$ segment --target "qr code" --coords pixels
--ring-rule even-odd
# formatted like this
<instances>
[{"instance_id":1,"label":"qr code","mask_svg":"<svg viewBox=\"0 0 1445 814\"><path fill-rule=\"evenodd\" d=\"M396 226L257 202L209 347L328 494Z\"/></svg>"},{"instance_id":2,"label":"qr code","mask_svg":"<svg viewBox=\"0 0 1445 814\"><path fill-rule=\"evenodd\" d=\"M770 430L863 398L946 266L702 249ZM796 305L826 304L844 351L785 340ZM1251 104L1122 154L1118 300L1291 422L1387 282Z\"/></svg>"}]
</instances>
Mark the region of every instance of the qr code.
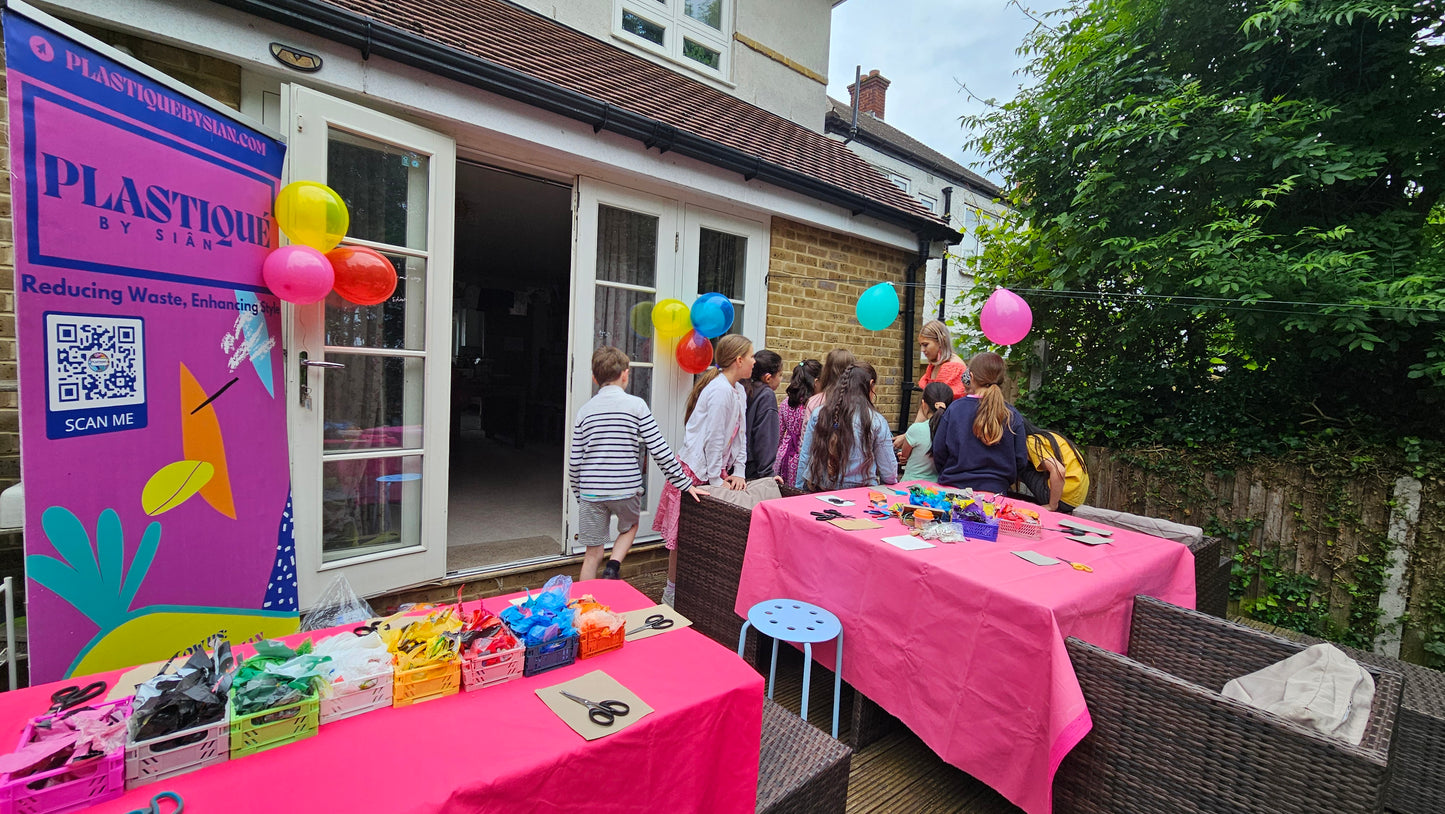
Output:
<instances>
[{"instance_id":1,"label":"qr code","mask_svg":"<svg viewBox=\"0 0 1445 814\"><path fill-rule=\"evenodd\" d=\"M67 411L143 404L145 400L143 320L136 318L66 314L46 314L49 407L50 411Z\"/></svg>"}]
</instances>

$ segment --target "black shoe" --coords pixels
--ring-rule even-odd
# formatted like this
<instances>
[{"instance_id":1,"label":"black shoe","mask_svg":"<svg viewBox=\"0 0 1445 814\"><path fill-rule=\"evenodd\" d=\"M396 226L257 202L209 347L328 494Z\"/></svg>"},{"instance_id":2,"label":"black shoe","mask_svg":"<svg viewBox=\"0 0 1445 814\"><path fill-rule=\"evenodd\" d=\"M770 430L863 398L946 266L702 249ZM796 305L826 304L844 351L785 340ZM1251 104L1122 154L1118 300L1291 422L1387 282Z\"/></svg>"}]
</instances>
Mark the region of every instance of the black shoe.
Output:
<instances>
[{"instance_id":1,"label":"black shoe","mask_svg":"<svg viewBox=\"0 0 1445 814\"><path fill-rule=\"evenodd\" d=\"M602 578L615 580L620 579L620 562L615 560L609 560L605 566L602 576Z\"/></svg>"}]
</instances>

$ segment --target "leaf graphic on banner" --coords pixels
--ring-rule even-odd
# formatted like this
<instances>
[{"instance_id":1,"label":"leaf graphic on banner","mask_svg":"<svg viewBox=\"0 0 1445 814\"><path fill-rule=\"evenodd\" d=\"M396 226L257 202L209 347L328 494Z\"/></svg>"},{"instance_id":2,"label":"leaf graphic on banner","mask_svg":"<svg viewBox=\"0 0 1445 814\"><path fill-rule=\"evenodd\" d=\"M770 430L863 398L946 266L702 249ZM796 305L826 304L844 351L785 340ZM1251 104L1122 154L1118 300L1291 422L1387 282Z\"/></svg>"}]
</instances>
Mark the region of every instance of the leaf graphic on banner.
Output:
<instances>
[{"instance_id":1,"label":"leaf graphic on banner","mask_svg":"<svg viewBox=\"0 0 1445 814\"><path fill-rule=\"evenodd\" d=\"M143 510L150 516L162 514L181 505L193 496L210 481L214 474L214 465L203 461L176 461L160 469L150 477L142 491L141 502Z\"/></svg>"},{"instance_id":2,"label":"leaf graphic on banner","mask_svg":"<svg viewBox=\"0 0 1445 814\"><path fill-rule=\"evenodd\" d=\"M128 615L131 604L154 559L160 541L161 529L159 522L152 522L145 531L128 573L124 566L124 539L119 515L112 509L103 510L97 522L96 545L92 548L90 536L80 520L66 508L51 506L42 514L42 526L48 539L62 559L41 555L26 556L26 568L30 577L71 604L105 632L123 623Z\"/></svg>"},{"instance_id":3,"label":"leaf graphic on banner","mask_svg":"<svg viewBox=\"0 0 1445 814\"><path fill-rule=\"evenodd\" d=\"M185 364L180 364L180 376L181 428L184 459L209 463L214 468L213 477L198 491L202 498L217 511L229 518L237 519L220 423L213 404L207 402L211 397L193 376Z\"/></svg>"}]
</instances>

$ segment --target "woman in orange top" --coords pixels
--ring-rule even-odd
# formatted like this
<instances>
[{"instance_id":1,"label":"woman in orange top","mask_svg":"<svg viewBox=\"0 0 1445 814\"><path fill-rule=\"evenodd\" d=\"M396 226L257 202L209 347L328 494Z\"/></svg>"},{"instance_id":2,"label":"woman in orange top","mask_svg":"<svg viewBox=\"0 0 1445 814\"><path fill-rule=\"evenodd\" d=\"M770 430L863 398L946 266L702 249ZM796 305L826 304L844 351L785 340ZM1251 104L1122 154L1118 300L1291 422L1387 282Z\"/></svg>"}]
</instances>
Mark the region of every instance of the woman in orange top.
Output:
<instances>
[{"instance_id":1,"label":"woman in orange top","mask_svg":"<svg viewBox=\"0 0 1445 814\"><path fill-rule=\"evenodd\" d=\"M949 385L953 391L955 398L962 398L967 394L964 377L967 373L967 365L955 355L949 330L942 321L933 320L926 323L922 328L919 339L920 348L928 364L918 383L918 388L922 391L930 382L938 381Z\"/></svg>"}]
</instances>

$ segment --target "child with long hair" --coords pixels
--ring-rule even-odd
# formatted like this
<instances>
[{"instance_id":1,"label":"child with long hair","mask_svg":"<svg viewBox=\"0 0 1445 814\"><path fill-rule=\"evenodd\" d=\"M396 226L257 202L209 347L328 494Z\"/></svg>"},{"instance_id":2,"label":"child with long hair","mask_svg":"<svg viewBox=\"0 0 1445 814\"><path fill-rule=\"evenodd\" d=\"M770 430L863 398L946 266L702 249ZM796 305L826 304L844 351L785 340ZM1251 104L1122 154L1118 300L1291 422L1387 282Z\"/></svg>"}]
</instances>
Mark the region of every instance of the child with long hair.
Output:
<instances>
[{"instance_id":1,"label":"child with long hair","mask_svg":"<svg viewBox=\"0 0 1445 814\"><path fill-rule=\"evenodd\" d=\"M774 477L779 438L779 412L776 390L780 383L781 357L773 351L764 349L755 351L753 369L750 377L742 381L746 395L747 460L745 478L749 480Z\"/></svg>"},{"instance_id":2,"label":"child with long hair","mask_svg":"<svg viewBox=\"0 0 1445 814\"><path fill-rule=\"evenodd\" d=\"M939 320L932 320L924 324L920 331L919 340L920 349L927 363L926 367L918 382L919 389L924 389L932 382L943 382L951 388L955 398L963 398L966 394L965 376L968 372L968 367L955 354L950 333L945 323Z\"/></svg>"},{"instance_id":3,"label":"child with long hair","mask_svg":"<svg viewBox=\"0 0 1445 814\"><path fill-rule=\"evenodd\" d=\"M793 371L787 391L787 398L779 408L780 439L776 456L775 473L784 483L790 485L795 482L803 434L808 413L806 403L817 392L817 377L822 373L822 363L815 359L808 359L800 363Z\"/></svg>"},{"instance_id":4,"label":"child with long hair","mask_svg":"<svg viewBox=\"0 0 1445 814\"><path fill-rule=\"evenodd\" d=\"M839 379L846 370L855 363L855 357L849 350L842 348L835 348L826 355L818 381L818 390L807 402L807 416L811 417L821 406L826 396L836 385Z\"/></svg>"},{"instance_id":5,"label":"child with long hair","mask_svg":"<svg viewBox=\"0 0 1445 814\"><path fill-rule=\"evenodd\" d=\"M953 401L945 411L932 440L932 451L939 483L946 486L962 487L1002 494L1030 467L1022 418L1016 409L1006 402L1001 387L1006 377L1006 364L1000 355L990 352L974 355L968 366L971 376L966 397Z\"/></svg>"},{"instance_id":6,"label":"child with long hair","mask_svg":"<svg viewBox=\"0 0 1445 814\"><path fill-rule=\"evenodd\" d=\"M747 460L747 447L745 430L746 394L739 381L750 378L754 364L752 342L741 335L728 334L715 343L715 365L700 376L692 389L685 410L686 425L679 459L694 484L734 490L746 489L744 476ZM671 605L675 595L676 551L682 491L669 482L661 495L653 525L654 530L660 532L670 553L667 583L662 602Z\"/></svg>"},{"instance_id":7,"label":"child with long hair","mask_svg":"<svg viewBox=\"0 0 1445 814\"><path fill-rule=\"evenodd\" d=\"M904 461L904 468L900 479L904 481L915 480L934 481L937 476L937 469L931 453L932 440L946 408L955 398L949 385L943 382L935 381L928 384L924 389L919 414L919 420L912 424L903 435L904 440L900 450L900 459Z\"/></svg>"},{"instance_id":8,"label":"child with long hair","mask_svg":"<svg viewBox=\"0 0 1445 814\"><path fill-rule=\"evenodd\" d=\"M1043 504L1047 509L1068 513L1086 501L1090 483L1086 462L1082 453L1071 441L1060 433L1035 426L1027 417L1022 417L1031 471L1023 473L1019 476L1034 497L1034 502Z\"/></svg>"},{"instance_id":9,"label":"child with long hair","mask_svg":"<svg viewBox=\"0 0 1445 814\"><path fill-rule=\"evenodd\" d=\"M847 369L832 389L826 393L824 403L810 418L805 432L795 485L801 489L820 491L898 482L897 462L892 450L890 429L885 418L873 407L877 374L868 363L857 363Z\"/></svg>"}]
</instances>

